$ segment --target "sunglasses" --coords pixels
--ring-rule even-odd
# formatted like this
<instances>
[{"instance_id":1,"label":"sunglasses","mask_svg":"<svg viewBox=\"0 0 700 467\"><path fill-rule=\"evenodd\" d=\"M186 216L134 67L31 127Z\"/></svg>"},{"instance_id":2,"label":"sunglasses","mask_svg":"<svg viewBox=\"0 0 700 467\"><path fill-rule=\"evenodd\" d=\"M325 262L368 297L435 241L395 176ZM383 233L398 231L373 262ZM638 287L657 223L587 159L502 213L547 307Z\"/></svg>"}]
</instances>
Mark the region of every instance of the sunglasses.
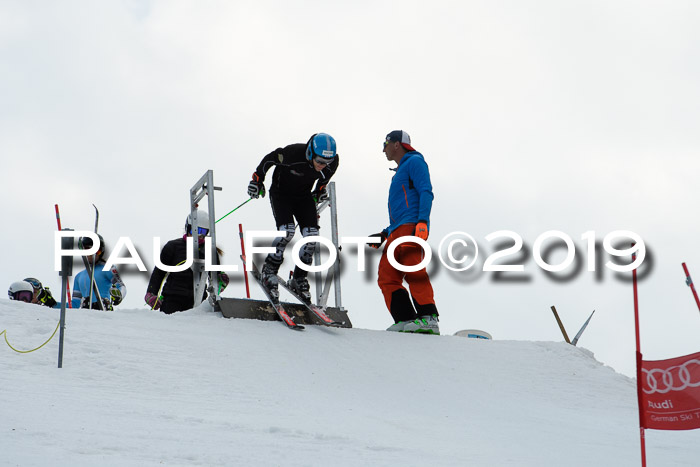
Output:
<instances>
[{"instance_id":1,"label":"sunglasses","mask_svg":"<svg viewBox=\"0 0 700 467\"><path fill-rule=\"evenodd\" d=\"M325 166L329 165L332 161L333 160L326 159L319 156L315 156L313 160L318 164L321 165Z\"/></svg>"},{"instance_id":2,"label":"sunglasses","mask_svg":"<svg viewBox=\"0 0 700 467\"><path fill-rule=\"evenodd\" d=\"M31 303L33 299L33 292L25 291L21 291L17 292L13 293L15 294L10 293L9 298L13 300L20 301L28 303Z\"/></svg>"}]
</instances>

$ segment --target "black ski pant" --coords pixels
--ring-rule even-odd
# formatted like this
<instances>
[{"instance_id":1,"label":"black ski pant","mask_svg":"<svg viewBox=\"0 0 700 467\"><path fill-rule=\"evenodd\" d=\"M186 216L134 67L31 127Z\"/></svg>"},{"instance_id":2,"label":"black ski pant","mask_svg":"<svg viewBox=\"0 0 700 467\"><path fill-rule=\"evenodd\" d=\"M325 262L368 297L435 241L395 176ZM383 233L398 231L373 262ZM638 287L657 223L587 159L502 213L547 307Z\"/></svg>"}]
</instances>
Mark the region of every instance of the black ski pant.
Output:
<instances>
[{"instance_id":1,"label":"black ski pant","mask_svg":"<svg viewBox=\"0 0 700 467\"><path fill-rule=\"evenodd\" d=\"M172 313L190 309L193 308L194 302L192 295L188 296L176 295L164 295L162 305L161 303L160 311L166 314L172 314Z\"/></svg>"},{"instance_id":2,"label":"black ski pant","mask_svg":"<svg viewBox=\"0 0 700 467\"><path fill-rule=\"evenodd\" d=\"M282 262L285 249L295 234L295 218L303 237L319 235L318 217L315 202L310 192L295 196L290 196L275 192L270 192L270 198L273 214L278 230L285 231L287 235L275 239L272 246L277 250L268 255L266 261L272 270L276 272ZM300 258L303 263L311 265L316 243L306 243L300 250ZM297 266L294 271L294 277L305 277L308 273Z\"/></svg>"}]
</instances>

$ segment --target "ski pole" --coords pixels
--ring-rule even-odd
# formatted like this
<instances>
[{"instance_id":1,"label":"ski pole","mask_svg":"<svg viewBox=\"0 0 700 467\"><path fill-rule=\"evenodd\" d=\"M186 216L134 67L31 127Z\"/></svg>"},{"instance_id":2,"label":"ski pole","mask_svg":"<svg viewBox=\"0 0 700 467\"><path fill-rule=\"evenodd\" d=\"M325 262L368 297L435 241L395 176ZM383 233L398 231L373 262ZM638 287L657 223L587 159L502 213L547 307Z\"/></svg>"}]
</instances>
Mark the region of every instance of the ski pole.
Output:
<instances>
[{"instance_id":1,"label":"ski pole","mask_svg":"<svg viewBox=\"0 0 700 467\"><path fill-rule=\"evenodd\" d=\"M161 282L159 289L156 295L156 299L154 303L151 307L151 310L155 310L154 309L160 299L162 304L162 297L161 292L164 284L170 273L168 271ZM184 263L185 260L183 260L180 264Z\"/></svg>"},{"instance_id":2,"label":"ski pole","mask_svg":"<svg viewBox=\"0 0 700 467\"><path fill-rule=\"evenodd\" d=\"M71 298L69 282L67 280L66 282L67 300L69 308L72 308L72 300ZM62 230L61 225L59 210L58 204L55 204L55 210L58 229L60 231Z\"/></svg>"},{"instance_id":3,"label":"ski pole","mask_svg":"<svg viewBox=\"0 0 700 467\"><path fill-rule=\"evenodd\" d=\"M222 217L215 222L216 223L217 223L222 220L235 211L253 199L252 197L251 197L232 210Z\"/></svg>"},{"instance_id":4,"label":"ski pole","mask_svg":"<svg viewBox=\"0 0 700 467\"><path fill-rule=\"evenodd\" d=\"M686 284L690 287L695 299L697 305L700 311L700 300L696 291L691 277L687 268L686 263L682 263L683 268L686 275Z\"/></svg>"},{"instance_id":5,"label":"ski pole","mask_svg":"<svg viewBox=\"0 0 700 467\"><path fill-rule=\"evenodd\" d=\"M163 301L163 297L161 294L163 288L166 281L169 276L170 272L167 272L162 280L157 293L156 296L156 300L150 310L154 310L158 300ZM186 262L186 260L182 260L182 261L175 265L176 266L180 266Z\"/></svg>"}]
</instances>

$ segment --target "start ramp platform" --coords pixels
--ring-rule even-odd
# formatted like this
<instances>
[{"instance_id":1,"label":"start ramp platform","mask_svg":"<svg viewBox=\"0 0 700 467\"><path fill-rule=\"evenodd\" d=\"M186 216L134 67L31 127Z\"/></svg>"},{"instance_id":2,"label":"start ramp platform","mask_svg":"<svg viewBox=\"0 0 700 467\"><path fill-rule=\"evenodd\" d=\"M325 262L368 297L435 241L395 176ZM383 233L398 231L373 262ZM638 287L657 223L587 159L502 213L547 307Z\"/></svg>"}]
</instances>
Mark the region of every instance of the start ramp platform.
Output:
<instances>
[{"instance_id":1,"label":"start ramp platform","mask_svg":"<svg viewBox=\"0 0 700 467\"><path fill-rule=\"evenodd\" d=\"M216 301L215 310L221 312L224 317L229 318L252 319L267 321L280 321L279 317L269 301L265 300L258 300L242 298L227 298L221 297ZM315 325L319 324L307 307L299 303L281 302L288 314L293 318L296 323L306 325ZM346 310L335 307L328 307L324 309L328 316L335 321L343 323L340 327L347 328L352 328L352 324L347 314Z\"/></svg>"}]
</instances>

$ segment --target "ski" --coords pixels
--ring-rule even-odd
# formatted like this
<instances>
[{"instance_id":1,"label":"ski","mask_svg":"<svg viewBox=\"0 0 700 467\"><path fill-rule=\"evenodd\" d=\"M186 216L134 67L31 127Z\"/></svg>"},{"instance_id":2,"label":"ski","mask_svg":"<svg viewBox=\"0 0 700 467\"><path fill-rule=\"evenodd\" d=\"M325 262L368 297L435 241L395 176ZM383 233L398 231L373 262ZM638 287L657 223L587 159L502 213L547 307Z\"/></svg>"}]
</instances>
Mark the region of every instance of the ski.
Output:
<instances>
[{"instance_id":1,"label":"ski","mask_svg":"<svg viewBox=\"0 0 700 467\"><path fill-rule=\"evenodd\" d=\"M304 326L300 324L295 323L278 300L274 300L269 291L262 283L262 278L255 264L253 264L253 269L252 274L263 291L279 317L288 328L296 330L304 330Z\"/></svg>"},{"instance_id":2,"label":"ski","mask_svg":"<svg viewBox=\"0 0 700 467\"><path fill-rule=\"evenodd\" d=\"M342 327L344 323L335 321L328 316L323 308L313 304L306 303L301 296L294 291L288 284L288 283L278 276L279 285L281 285L298 300L307 308L320 324L331 327Z\"/></svg>"},{"instance_id":3,"label":"ski","mask_svg":"<svg viewBox=\"0 0 700 467\"><path fill-rule=\"evenodd\" d=\"M595 311L594 309L593 311L589 317L575 336L571 343L572 345L576 346L577 343L579 339L589 323Z\"/></svg>"},{"instance_id":4,"label":"ski","mask_svg":"<svg viewBox=\"0 0 700 467\"><path fill-rule=\"evenodd\" d=\"M100 310L105 311L105 305L100 295L99 289L94 279L91 284L91 289L90 300L92 297L92 293L94 292L97 299L97 303L99 304ZM86 256L82 256L85 269L88 274L88 276L93 277L94 272L94 268L90 264ZM87 309L92 309L92 302L90 302Z\"/></svg>"},{"instance_id":5,"label":"ski","mask_svg":"<svg viewBox=\"0 0 700 467\"><path fill-rule=\"evenodd\" d=\"M90 277L90 283L89 308L93 307L92 306L93 292L93 288L95 290L100 308L104 311L105 307L102 301L94 279L94 270L96 255L93 255L93 267L88 270L88 267L87 259L84 256L84 261ZM98 229L99 215L99 211L97 207L93 204L96 213L95 222L95 234L97 234Z\"/></svg>"}]
</instances>

